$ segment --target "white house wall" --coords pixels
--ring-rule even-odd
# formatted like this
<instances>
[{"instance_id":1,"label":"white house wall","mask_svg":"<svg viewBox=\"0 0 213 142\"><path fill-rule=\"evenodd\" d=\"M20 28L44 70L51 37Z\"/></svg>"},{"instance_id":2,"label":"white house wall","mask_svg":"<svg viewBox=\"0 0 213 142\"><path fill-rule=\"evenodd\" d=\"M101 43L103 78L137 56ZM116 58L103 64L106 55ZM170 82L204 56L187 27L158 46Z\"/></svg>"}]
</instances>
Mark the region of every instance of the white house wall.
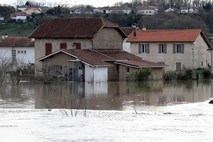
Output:
<instances>
[{"instance_id":1,"label":"white house wall","mask_svg":"<svg viewBox=\"0 0 213 142\"><path fill-rule=\"evenodd\" d=\"M128 51L126 52L130 52L130 43L125 41L127 41L127 40L126 38L123 42L123 50Z\"/></svg>"},{"instance_id":2,"label":"white house wall","mask_svg":"<svg viewBox=\"0 0 213 142\"><path fill-rule=\"evenodd\" d=\"M34 65L35 61L35 51L34 47L18 47L14 48L10 47L12 48L8 47L1 47L0 50L0 58L3 59L11 60L12 58L12 50L16 50L16 59L18 63L33 63Z\"/></svg>"}]
</instances>

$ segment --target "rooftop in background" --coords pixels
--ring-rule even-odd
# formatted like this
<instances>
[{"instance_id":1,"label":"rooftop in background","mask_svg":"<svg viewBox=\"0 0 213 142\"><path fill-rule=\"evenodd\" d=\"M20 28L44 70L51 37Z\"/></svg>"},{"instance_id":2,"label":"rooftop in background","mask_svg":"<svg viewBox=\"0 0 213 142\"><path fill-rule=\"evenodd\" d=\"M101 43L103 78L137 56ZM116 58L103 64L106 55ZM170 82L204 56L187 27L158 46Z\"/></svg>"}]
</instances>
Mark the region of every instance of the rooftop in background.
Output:
<instances>
[{"instance_id":1,"label":"rooftop in background","mask_svg":"<svg viewBox=\"0 0 213 142\"><path fill-rule=\"evenodd\" d=\"M109 57L114 59L115 60L140 60L138 61L142 60L141 58L130 53L123 50L95 50L98 51L100 53L101 53Z\"/></svg>"},{"instance_id":2,"label":"rooftop in background","mask_svg":"<svg viewBox=\"0 0 213 142\"><path fill-rule=\"evenodd\" d=\"M84 38L90 39L94 38L99 31L103 28L117 28L119 31L123 36L123 37L127 37L126 36L120 29L117 25L109 21L102 18L58 18L53 20L52 20L45 23L39 27L34 31L30 37L37 38L54 38L67 39L65 38L73 39L77 38L80 39L86 39Z\"/></svg>"},{"instance_id":3,"label":"rooftop in background","mask_svg":"<svg viewBox=\"0 0 213 142\"><path fill-rule=\"evenodd\" d=\"M34 41L32 39L25 37L2 37L4 38L0 38L0 47L34 47Z\"/></svg>"},{"instance_id":4,"label":"rooftop in background","mask_svg":"<svg viewBox=\"0 0 213 142\"><path fill-rule=\"evenodd\" d=\"M136 31L136 33L135 37L133 31L129 37L128 42L194 42L200 34L202 34L201 35L207 43L210 48L211 46L211 45L208 39L204 33L203 33L202 29L186 29L182 30L140 30Z\"/></svg>"},{"instance_id":5,"label":"rooftop in background","mask_svg":"<svg viewBox=\"0 0 213 142\"><path fill-rule=\"evenodd\" d=\"M128 37L134 29L134 27L120 27L121 31L122 30Z\"/></svg>"}]
</instances>

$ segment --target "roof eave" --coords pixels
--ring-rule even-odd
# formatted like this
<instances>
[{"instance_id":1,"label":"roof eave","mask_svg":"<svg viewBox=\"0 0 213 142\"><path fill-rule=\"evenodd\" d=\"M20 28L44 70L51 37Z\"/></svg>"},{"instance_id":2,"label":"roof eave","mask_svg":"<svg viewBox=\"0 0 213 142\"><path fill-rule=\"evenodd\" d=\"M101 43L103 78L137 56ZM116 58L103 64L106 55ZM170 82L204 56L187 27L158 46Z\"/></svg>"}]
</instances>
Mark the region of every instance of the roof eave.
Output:
<instances>
[{"instance_id":1,"label":"roof eave","mask_svg":"<svg viewBox=\"0 0 213 142\"><path fill-rule=\"evenodd\" d=\"M57 51L50 54L46 56L39 58L38 61L42 61L48 58L57 54L61 52L62 53L66 54L77 59L77 56L75 56L63 50L57 50Z\"/></svg>"}]
</instances>

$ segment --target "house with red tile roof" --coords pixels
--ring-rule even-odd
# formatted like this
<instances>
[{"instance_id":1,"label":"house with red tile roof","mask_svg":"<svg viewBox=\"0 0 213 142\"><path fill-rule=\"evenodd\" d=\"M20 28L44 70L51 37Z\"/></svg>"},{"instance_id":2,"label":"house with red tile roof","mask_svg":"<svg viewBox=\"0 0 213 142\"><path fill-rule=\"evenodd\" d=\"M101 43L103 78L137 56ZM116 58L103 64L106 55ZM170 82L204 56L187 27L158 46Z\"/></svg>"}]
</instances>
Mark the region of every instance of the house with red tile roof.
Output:
<instances>
[{"instance_id":1,"label":"house with red tile roof","mask_svg":"<svg viewBox=\"0 0 213 142\"><path fill-rule=\"evenodd\" d=\"M181 70L185 68L190 68L192 69L200 67L205 68L209 67L211 64L211 55L208 49L210 49L211 45L208 39L204 33L201 29L187 29L183 30L139 30L131 33L127 41L130 42L131 46L130 52L144 59L149 61L161 63L166 65L165 69L166 71L171 70L177 71Z\"/></svg>"},{"instance_id":2,"label":"house with red tile roof","mask_svg":"<svg viewBox=\"0 0 213 142\"><path fill-rule=\"evenodd\" d=\"M109 80L113 81L117 80L124 81L126 80L126 75L131 72L143 68L152 68L152 78L156 79L158 78L162 78L163 72L163 66L157 63L146 61L128 52L121 50L104 50L84 49L78 50L80 49L62 49L64 50L59 50L50 54L39 59L40 62L42 62L47 74L45 74L46 76L50 75L51 76L59 75L66 78L68 80L81 80L87 82L105 82ZM49 67L50 63L52 66L53 62L55 67L50 69ZM72 67L67 73L67 67Z\"/></svg>"},{"instance_id":3,"label":"house with red tile roof","mask_svg":"<svg viewBox=\"0 0 213 142\"><path fill-rule=\"evenodd\" d=\"M2 35L2 36L0 39L0 60L3 61L8 61L14 63L19 66L20 64L20 66L24 64L34 64L35 62L35 58L34 54L35 54L34 46L34 42L33 40L26 37L7 37L6 35Z\"/></svg>"},{"instance_id":4,"label":"house with red tile roof","mask_svg":"<svg viewBox=\"0 0 213 142\"><path fill-rule=\"evenodd\" d=\"M140 68L146 68L145 64L142 64L144 61L140 58L134 55L129 53L122 50L122 46L123 40L127 37L125 33L115 24L102 18L64 18L66 19L59 18L45 23L35 30L30 36L31 38L35 38L35 48L36 70L36 75L39 75L39 71L42 71L44 68L53 74L60 73L61 75L69 80L83 80L89 82L102 82L110 80L126 80L126 75L132 70L136 70ZM162 78L163 70L164 66L156 64L150 62L150 68L151 66L161 73L157 74L153 74L155 78ZM132 63L136 60L142 63L140 64ZM128 60L133 60L131 62L125 63L121 61L126 61ZM50 70L50 66L54 66L54 70L52 67Z\"/></svg>"}]
</instances>

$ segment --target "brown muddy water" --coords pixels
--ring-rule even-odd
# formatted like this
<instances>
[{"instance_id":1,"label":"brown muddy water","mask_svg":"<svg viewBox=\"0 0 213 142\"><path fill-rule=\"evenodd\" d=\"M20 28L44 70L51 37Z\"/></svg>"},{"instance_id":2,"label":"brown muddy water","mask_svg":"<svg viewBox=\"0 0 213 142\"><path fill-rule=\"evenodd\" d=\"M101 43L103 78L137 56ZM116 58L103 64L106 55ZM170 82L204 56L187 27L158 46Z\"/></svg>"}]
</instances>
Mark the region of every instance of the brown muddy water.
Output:
<instances>
[{"instance_id":1,"label":"brown muddy water","mask_svg":"<svg viewBox=\"0 0 213 142\"><path fill-rule=\"evenodd\" d=\"M119 82L97 83L85 83L75 82L63 83L51 84L35 83L23 82L18 86L8 85L0 88L0 108L24 108L47 109L63 108L72 109L82 109L105 110L121 110L132 109L150 106L160 106L178 104L182 103L186 103L201 102L207 100L212 97L213 81L196 81L174 82L166 83L162 81L152 81L148 82L139 83L131 82Z\"/></svg>"}]
</instances>

